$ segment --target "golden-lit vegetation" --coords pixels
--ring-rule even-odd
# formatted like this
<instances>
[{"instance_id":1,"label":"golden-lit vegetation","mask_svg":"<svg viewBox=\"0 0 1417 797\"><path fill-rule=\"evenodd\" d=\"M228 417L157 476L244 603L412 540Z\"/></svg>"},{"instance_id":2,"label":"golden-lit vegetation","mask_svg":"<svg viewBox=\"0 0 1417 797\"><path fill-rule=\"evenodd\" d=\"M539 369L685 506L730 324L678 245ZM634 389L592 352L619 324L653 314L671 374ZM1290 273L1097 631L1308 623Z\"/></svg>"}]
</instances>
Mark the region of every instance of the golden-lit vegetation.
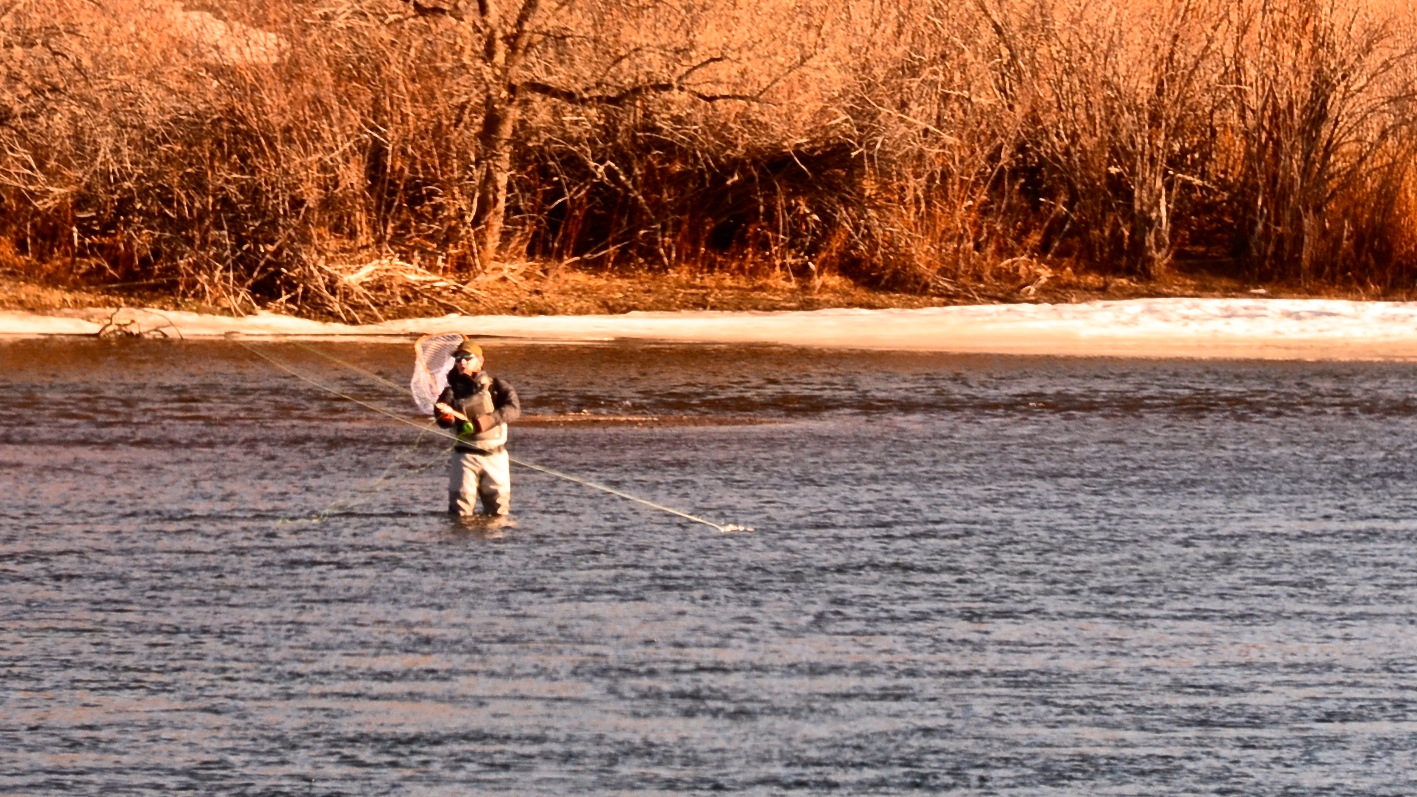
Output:
<instances>
[{"instance_id":1,"label":"golden-lit vegetation","mask_svg":"<svg viewBox=\"0 0 1417 797\"><path fill-rule=\"evenodd\" d=\"M1409 6L1361 0L702 0L204 0L184 6L167 0L0 0L0 267L92 283L146 283L214 303L338 312L514 264L778 274L797 281L840 275L870 286L965 296L971 284L1040 282L1061 269L1161 280L1182 262L1251 282L1403 291L1417 286L1416 18Z\"/></svg>"}]
</instances>

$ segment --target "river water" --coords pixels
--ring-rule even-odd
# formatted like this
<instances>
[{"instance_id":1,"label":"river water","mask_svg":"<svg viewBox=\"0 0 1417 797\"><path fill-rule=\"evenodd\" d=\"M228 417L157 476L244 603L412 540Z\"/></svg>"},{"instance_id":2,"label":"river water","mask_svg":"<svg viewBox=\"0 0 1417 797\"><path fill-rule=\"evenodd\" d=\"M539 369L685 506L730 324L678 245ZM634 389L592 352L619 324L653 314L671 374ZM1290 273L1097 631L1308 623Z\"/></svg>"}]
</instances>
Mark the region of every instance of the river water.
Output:
<instances>
[{"instance_id":1,"label":"river water","mask_svg":"<svg viewBox=\"0 0 1417 797\"><path fill-rule=\"evenodd\" d=\"M515 465L514 527L461 526L446 517L443 443L278 370L259 352L343 393L402 414L407 397L316 354L322 352L402 384L412 366L409 343L126 342L52 339L0 342L0 794L402 794L965 793L1027 795L1178 794L1412 794L1417 788L1417 468L1412 457L1417 364L1106 360L867 353L773 347L489 344L489 369L517 385L530 421L513 429L513 455L752 532L728 534ZM595 423L609 416L670 419L659 423Z\"/></svg>"}]
</instances>

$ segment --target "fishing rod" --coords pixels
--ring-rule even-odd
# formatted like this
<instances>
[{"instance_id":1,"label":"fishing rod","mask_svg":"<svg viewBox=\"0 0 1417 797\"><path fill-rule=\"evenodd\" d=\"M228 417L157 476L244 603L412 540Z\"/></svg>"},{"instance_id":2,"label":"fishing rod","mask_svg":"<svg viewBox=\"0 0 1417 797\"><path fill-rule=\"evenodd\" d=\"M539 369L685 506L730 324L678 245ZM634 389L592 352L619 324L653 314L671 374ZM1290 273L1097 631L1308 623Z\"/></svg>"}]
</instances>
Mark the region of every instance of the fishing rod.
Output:
<instances>
[{"instance_id":1,"label":"fishing rod","mask_svg":"<svg viewBox=\"0 0 1417 797\"><path fill-rule=\"evenodd\" d=\"M683 511L647 500L604 485L509 456L509 460L519 465L554 477L563 479L698 523L712 527L723 533L752 531L751 527L735 524L719 524ZM243 341L235 340L238 344L253 354L280 369L335 396L345 399L399 422L454 441L458 440L456 435L425 422L420 423L340 391L300 372L269 356ZM404 388L378 375L333 356L295 341L286 341L306 351L317 355L401 392Z\"/></svg>"}]
</instances>

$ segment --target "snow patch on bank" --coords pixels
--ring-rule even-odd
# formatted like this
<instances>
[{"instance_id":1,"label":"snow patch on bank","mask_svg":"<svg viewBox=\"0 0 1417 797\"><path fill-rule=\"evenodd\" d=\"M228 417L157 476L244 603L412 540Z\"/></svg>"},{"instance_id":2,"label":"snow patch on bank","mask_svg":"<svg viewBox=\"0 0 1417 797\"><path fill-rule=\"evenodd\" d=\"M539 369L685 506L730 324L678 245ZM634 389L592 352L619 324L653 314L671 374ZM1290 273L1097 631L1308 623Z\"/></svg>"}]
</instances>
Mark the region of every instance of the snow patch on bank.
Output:
<instances>
[{"instance_id":1,"label":"snow patch on bank","mask_svg":"<svg viewBox=\"0 0 1417 797\"><path fill-rule=\"evenodd\" d=\"M239 318L141 310L70 312L52 316L0 311L0 335L76 335L119 334L197 338L218 336L283 337L401 336L454 331L474 336L560 341L645 340L705 343L754 343L856 348L987 353L1332 359L1417 358L1417 303L1387 303L1326 300L1254 299L1151 299L1064 304L983 305L905 310L842 309L783 312L636 312L620 315L574 316L449 316L360 325L325 323L265 313Z\"/></svg>"}]
</instances>

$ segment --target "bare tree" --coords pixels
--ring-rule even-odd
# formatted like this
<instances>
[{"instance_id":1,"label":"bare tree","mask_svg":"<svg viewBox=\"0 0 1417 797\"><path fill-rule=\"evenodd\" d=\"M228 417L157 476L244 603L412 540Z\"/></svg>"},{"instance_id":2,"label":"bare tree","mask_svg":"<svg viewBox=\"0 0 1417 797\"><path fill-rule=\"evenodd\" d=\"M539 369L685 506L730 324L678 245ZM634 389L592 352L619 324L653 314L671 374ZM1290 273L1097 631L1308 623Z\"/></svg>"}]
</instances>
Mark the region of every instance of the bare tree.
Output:
<instances>
[{"instance_id":1,"label":"bare tree","mask_svg":"<svg viewBox=\"0 0 1417 797\"><path fill-rule=\"evenodd\" d=\"M623 107L649 95L676 93L705 102L756 100L766 83L753 94L701 87L693 80L710 68L732 60L725 50L706 55L691 44L692 31L680 28L681 41L664 41L648 44L617 40L599 29L647 14L692 18L705 13L698 3L613 3L606 0L569 0L549 5L540 0L476 0L476 4L430 5L418 0L406 0L415 16L441 18L456 28L464 39L463 64L480 88L481 98L466 98L458 116L477 126L476 178L465 211L466 226L475 239L477 266L486 270L500 255L506 215L515 135L527 105L537 97L572 106ZM579 63L574 70L565 68L578 58L600 65L601 79L576 82L590 64Z\"/></svg>"}]
</instances>

